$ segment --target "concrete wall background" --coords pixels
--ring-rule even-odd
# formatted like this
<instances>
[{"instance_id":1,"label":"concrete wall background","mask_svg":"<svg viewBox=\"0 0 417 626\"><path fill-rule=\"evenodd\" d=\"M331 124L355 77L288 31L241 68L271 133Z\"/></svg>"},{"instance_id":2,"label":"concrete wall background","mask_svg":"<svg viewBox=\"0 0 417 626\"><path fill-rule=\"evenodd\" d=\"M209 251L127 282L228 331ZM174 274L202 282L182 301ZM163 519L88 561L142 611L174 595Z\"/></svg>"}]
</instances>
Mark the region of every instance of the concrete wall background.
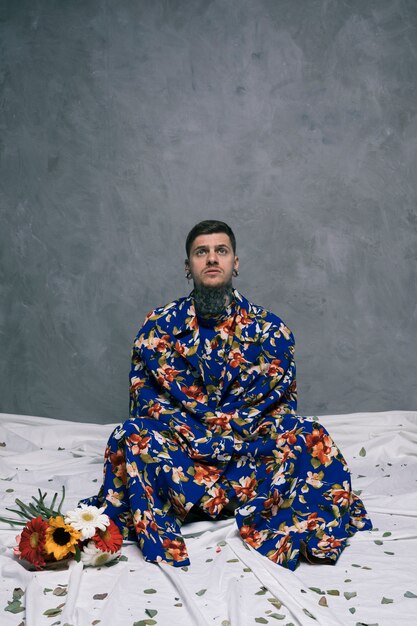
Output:
<instances>
[{"instance_id":1,"label":"concrete wall background","mask_svg":"<svg viewBox=\"0 0 417 626\"><path fill-rule=\"evenodd\" d=\"M3 0L0 5L0 160L1 256L0 411L77 420L120 421L128 415L128 377L131 343L147 311L189 291L183 272L183 244L189 228L202 218L220 218L230 223L236 231L242 273L235 284L248 298L280 314L296 335L301 414L417 408L417 310L416 306L417 226L417 4L412 0L180 0L116 1Z\"/></svg>"}]
</instances>

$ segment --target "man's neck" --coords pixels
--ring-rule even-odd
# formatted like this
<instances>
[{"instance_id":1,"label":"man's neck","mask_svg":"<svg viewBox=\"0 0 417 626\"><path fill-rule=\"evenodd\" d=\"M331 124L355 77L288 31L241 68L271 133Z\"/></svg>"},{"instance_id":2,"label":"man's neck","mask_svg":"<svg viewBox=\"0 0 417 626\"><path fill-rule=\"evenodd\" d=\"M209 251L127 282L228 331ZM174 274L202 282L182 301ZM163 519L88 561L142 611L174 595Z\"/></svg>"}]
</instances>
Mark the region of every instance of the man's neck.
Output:
<instances>
[{"instance_id":1,"label":"man's neck","mask_svg":"<svg viewBox=\"0 0 417 626\"><path fill-rule=\"evenodd\" d=\"M223 313L226 308L233 300L233 290L231 282L230 284L224 287L215 288L199 287L195 287L193 293L194 302L197 315L204 317L214 317Z\"/></svg>"}]
</instances>

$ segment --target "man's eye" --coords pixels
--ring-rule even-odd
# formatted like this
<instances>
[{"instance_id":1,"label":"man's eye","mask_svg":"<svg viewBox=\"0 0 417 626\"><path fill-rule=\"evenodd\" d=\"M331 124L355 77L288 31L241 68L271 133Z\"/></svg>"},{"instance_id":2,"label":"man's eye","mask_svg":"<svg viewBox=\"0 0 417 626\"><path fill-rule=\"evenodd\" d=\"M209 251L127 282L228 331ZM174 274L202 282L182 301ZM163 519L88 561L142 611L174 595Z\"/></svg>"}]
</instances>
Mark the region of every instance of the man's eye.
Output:
<instances>
[{"instance_id":1,"label":"man's eye","mask_svg":"<svg viewBox=\"0 0 417 626\"><path fill-rule=\"evenodd\" d=\"M201 249L197 250L195 254L198 256L201 256L205 254L205 250L204 249Z\"/></svg>"},{"instance_id":2,"label":"man's eye","mask_svg":"<svg viewBox=\"0 0 417 626\"><path fill-rule=\"evenodd\" d=\"M227 254L227 249L225 248L220 248L219 250L218 248L218 253L222 255Z\"/></svg>"}]
</instances>

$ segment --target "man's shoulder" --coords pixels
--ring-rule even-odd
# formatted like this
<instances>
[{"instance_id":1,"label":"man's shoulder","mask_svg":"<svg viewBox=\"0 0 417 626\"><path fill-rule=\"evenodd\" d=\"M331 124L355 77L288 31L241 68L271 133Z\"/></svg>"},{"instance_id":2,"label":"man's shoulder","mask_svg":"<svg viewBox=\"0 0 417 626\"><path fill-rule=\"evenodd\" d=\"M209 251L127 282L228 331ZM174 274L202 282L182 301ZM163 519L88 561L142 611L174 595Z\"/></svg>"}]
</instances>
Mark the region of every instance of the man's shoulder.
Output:
<instances>
[{"instance_id":1,"label":"man's shoulder","mask_svg":"<svg viewBox=\"0 0 417 626\"><path fill-rule=\"evenodd\" d=\"M159 328L166 329L174 325L178 317L182 317L188 313L191 304L191 300L189 296L179 298L164 305L158 307L150 311L146 316L143 324L138 334L149 331L154 327L158 326Z\"/></svg>"},{"instance_id":2,"label":"man's shoulder","mask_svg":"<svg viewBox=\"0 0 417 626\"><path fill-rule=\"evenodd\" d=\"M258 320L271 325L280 328L282 325L286 327L285 322L276 314L266 309L262 306L251 302L244 297L240 294L238 294L240 307L247 310L247 313L251 316L256 317Z\"/></svg>"}]
</instances>

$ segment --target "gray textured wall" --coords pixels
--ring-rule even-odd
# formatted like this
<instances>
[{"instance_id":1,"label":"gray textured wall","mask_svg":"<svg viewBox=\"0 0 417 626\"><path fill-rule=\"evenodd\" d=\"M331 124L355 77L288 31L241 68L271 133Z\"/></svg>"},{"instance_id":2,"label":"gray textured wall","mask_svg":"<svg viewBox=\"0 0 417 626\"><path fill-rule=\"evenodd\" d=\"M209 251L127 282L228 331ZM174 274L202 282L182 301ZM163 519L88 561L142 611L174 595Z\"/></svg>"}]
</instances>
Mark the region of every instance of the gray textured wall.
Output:
<instances>
[{"instance_id":1,"label":"gray textured wall","mask_svg":"<svg viewBox=\"0 0 417 626\"><path fill-rule=\"evenodd\" d=\"M413 0L152 0L146 1L120 0L2 0L0 4L1 330L0 407L2 411L82 420L117 421L127 417L129 360L132 340L147 311L189 291L183 273L183 243L188 229L201 218L218 217L232 223L237 235L242 270L236 286L249 298L281 315L296 334L301 412L306 414L416 408L417 314L416 303L417 227L416 193L417 167L417 3Z\"/></svg>"}]
</instances>

